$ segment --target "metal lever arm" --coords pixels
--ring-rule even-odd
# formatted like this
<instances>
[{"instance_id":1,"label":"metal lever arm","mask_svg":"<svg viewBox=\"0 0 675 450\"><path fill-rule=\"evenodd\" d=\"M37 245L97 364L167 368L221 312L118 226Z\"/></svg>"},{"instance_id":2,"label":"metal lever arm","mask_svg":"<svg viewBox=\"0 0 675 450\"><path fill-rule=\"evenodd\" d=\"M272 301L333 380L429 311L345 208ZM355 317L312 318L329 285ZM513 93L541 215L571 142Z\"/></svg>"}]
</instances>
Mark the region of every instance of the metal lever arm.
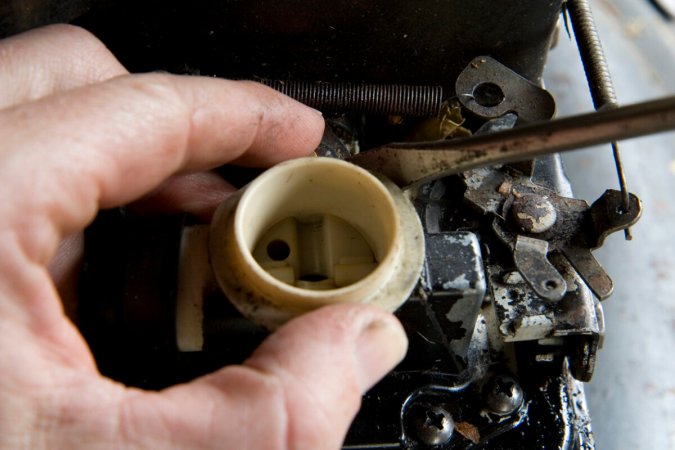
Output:
<instances>
[{"instance_id":1,"label":"metal lever arm","mask_svg":"<svg viewBox=\"0 0 675 450\"><path fill-rule=\"evenodd\" d=\"M493 134L443 141L407 143L393 143L358 154L351 158L351 162L364 168L385 175L398 185L404 187L479 167L527 160L545 154L561 152L675 129L675 96L662 99L596 112L539 123Z\"/></svg>"}]
</instances>

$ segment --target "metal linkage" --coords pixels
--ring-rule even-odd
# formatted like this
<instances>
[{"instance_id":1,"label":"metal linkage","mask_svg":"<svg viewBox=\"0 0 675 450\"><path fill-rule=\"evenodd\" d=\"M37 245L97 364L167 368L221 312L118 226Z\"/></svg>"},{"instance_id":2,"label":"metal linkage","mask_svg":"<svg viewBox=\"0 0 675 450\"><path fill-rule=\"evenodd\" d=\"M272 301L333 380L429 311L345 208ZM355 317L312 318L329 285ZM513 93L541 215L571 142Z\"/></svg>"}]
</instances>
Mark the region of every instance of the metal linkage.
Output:
<instances>
[{"instance_id":1,"label":"metal linkage","mask_svg":"<svg viewBox=\"0 0 675 450\"><path fill-rule=\"evenodd\" d=\"M393 143L354 155L350 160L361 167L384 174L397 184L404 187L483 166L528 160L540 155L578 149L594 145L675 129L675 96L653 101L533 124L491 134L444 141L404 143ZM629 203L627 211L631 212Z\"/></svg>"},{"instance_id":2,"label":"metal linkage","mask_svg":"<svg viewBox=\"0 0 675 450\"><path fill-rule=\"evenodd\" d=\"M378 115L425 116L435 116L440 109L443 98L443 90L442 86L416 85L393 85L342 83L333 83L292 81L262 80L261 82L309 106L324 112L359 113Z\"/></svg>"},{"instance_id":3,"label":"metal linkage","mask_svg":"<svg viewBox=\"0 0 675 450\"><path fill-rule=\"evenodd\" d=\"M590 90L596 110L618 107L618 103L610 73L601 42L599 38L588 0L567 0L566 4L569 14ZM623 206L626 211L630 205L630 198L618 143L614 140L611 144L621 191L623 199ZM626 240L632 239L629 229L625 229Z\"/></svg>"}]
</instances>

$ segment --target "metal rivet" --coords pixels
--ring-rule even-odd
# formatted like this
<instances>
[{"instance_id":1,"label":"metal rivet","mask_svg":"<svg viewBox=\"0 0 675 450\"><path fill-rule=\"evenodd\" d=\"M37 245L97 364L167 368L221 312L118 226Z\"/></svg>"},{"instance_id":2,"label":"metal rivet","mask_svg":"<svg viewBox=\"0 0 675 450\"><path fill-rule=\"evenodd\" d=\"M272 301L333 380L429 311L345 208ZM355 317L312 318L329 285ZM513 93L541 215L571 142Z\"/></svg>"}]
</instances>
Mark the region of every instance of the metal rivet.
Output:
<instances>
[{"instance_id":1,"label":"metal rivet","mask_svg":"<svg viewBox=\"0 0 675 450\"><path fill-rule=\"evenodd\" d=\"M545 232L551 228L557 221L557 213L555 207L547 197L535 194L522 194L514 200L511 210L513 219L516 223L523 231L536 234Z\"/></svg>"}]
</instances>

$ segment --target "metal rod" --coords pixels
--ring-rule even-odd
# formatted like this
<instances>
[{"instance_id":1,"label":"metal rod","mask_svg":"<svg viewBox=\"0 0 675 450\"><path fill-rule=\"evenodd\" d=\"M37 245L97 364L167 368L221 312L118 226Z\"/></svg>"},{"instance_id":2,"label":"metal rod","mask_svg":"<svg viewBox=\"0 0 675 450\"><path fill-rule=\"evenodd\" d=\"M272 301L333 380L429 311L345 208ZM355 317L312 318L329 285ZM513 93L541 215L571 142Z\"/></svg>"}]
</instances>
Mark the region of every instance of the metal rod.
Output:
<instances>
[{"instance_id":1,"label":"metal rod","mask_svg":"<svg viewBox=\"0 0 675 450\"><path fill-rule=\"evenodd\" d=\"M442 141L410 143L394 143L355 155L351 160L355 164L387 176L400 186L406 186L484 166L528 160L540 155L566 151L675 129L675 96L653 101L539 123L501 132L461 139Z\"/></svg>"},{"instance_id":2,"label":"metal rod","mask_svg":"<svg viewBox=\"0 0 675 450\"><path fill-rule=\"evenodd\" d=\"M593 101L596 110L601 110L607 108L617 107L618 103L609 69L588 0L568 0L566 2L580 55ZM626 179L618 143L614 140L611 144L623 200L624 208L628 209L630 202ZM627 240L631 240L630 229L626 227L625 234Z\"/></svg>"}]
</instances>

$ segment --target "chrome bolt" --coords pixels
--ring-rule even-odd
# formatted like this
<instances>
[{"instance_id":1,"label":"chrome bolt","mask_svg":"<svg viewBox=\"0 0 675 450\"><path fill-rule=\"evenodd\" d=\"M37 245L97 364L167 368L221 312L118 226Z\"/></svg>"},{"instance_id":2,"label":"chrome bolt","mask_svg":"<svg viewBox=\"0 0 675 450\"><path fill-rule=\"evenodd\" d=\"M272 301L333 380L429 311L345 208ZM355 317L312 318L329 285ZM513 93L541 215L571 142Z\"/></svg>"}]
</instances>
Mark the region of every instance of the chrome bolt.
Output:
<instances>
[{"instance_id":1,"label":"chrome bolt","mask_svg":"<svg viewBox=\"0 0 675 450\"><path fill-rule=\"evenodd\" d=\"M523 231L537 234L542 233L550 229L557 222L557 213L555 207L547 197L535 194L522 194L514 200L511 210L513 219L515 222Z\"/></svg>"},{"instance_id":2,"label":"chrome bolt","mask_svg":"<svg viewBox=\"0 0 675 450\"><path fill-rule=\"evenodd\" d=\"M440 407L433 406L426 408L416 408L414 412L413 423L416 436L420 442L429 446L435 446L445 444L451 439L454 432L454 422L450 413Z\"/></svg>"},{"instance_id":3,"label":"chrome bolt","mask_svg":"<svg viewBox=\"0 0 675 450\"><path fill-rule=\"evenodd\" d=\"M509 415L518 409L522 405L524 398L522 389L513 377L506 375L497 375L486 384L484 388L484 394L488 409L493 413L499 415Z\"/></svg>"}]
</instances>

